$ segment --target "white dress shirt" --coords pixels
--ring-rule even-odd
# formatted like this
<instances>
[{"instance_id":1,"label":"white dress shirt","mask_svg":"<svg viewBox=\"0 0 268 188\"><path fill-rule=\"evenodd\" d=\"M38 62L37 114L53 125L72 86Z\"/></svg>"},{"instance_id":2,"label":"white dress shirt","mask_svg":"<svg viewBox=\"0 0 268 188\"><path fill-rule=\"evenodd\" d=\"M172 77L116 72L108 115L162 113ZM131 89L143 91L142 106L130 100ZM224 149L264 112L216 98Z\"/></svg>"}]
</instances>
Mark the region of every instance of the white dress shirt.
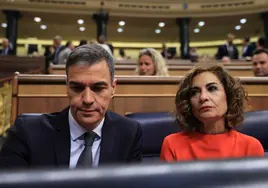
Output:
<instances>
[{"instance_id":1,"label":"white dress shirt","mask_svg":"<svg viewBox=\"0 0 268 188\"><path fill-rule=\"evenodd\" d=\"M69 168L75 168L77 164L79 158L84 149L85 145L84 147L85 142L83 138L81 136L86 132L87 132L83 127L79 125L73 117L71 113L71 110L69 110L69 116L68 116L70 128L70 141L71 145L70 150L70 157ZM100 154L100 146L102 133L102 129L104 121L104 117L103 119L97 127L93 130L98 136L94 141L92 147L92 166L94 167L98 167Z\"/></svg>"}]
</instances>

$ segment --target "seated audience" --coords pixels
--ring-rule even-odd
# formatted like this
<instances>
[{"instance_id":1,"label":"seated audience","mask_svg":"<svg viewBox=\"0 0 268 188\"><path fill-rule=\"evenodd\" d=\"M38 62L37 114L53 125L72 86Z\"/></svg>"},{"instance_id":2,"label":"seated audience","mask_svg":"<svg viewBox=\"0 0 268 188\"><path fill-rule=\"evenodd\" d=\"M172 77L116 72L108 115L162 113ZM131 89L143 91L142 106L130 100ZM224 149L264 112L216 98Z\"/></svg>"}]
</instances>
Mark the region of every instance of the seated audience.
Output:
<instances>
[{"instance_id":1,"label":"seated audience","mask_svg":"<svg viewBox=\"0 0 268 188\"><path fill-rule=\"evenodd\" d=\"M153 76L168 76L168 69L165 61L160 53L154 49L150 48L148 48L140 51L139 56L136 72L138 75Z\"/></svg>"},{"instance_id":2,"label":"seated audience","mask_svg":"<svg viewBox=\"0 0 268 188\"><path fill-rule=\"evenodd\" d=\"M66 64L66 62L70 53L72 52L75 47L74 46L72 42L70 41L68 41L65 46L65 49L60 52L58 60L59 62L59 64Z\"/></svg>"},{"instance_id":3,"label":"seated audience","mask_svg":"<svg viewBox=\"0 0 268 188\"><path fill-rule=\"evenodd\" d=\"M253 53L252 62L252 69L255 76L260 77L264 76L268 76L268 51L264 49L258 49Z\"/></svg>"},{"instance_id":4,"label":"seated audience","mask_svg":"<svg viewBox=\"0 0 268 188\"><path fill-rule=\"evenodd\" d=\"M177 92L176 99L176 117L182 132L169 135L164 140L161 152L161 159L168 161L177 161L192 160L249 157L264 156L264 149L258 140L254 138L238 132L232 128L241 124L243 120L243 116L247 97L244 89L240 83L232 77L220 66L215 65L206 67L205 65L194 68L184 79Z\"/></svg>"},{"instance_id":5,"label":"seated audience","mask_svg":"<svg viewBox=\"0 0 268 188\"><path fill-rule=\"evenodd\" d=\"M233 43L233 40L235 36L231 33L227 35L227 40L226 44L223 45L218 48L218 51L216 55L216 59L220 60L224 57L226 56L230 58L231 59L238 59L239 53L238 55L238 51L236 47Z\"/></svg>"},{"instance_id":6,"label":"seated audience","mask_svg":"<svg viewBox=\"0 0 268 188\"><path fill-rule=\"evenodd\" d=\"M141 128L138 122L119 115L107 110L115 91L116 83L114 76L114 64L112 56L104 49L97 44L78 46L70 55L66 63L67 81L67 95L70 102L70 106L60 112L35 116L19 116L9 131L0 152L0 168L14 167L67 167L71 168L80 167L90 168L105 164L126 163L137 162L141 161L141 139L142 137Z\"/></svg>"},{"instance_id":7,"label":"seated audience","mask_svg":"<svg viewBox=\"0 0 268 188\"><path fill-rule=\"evenodd\" d=\"M10 45L9 40L7 38L3 38L2 43L2 47L3 47L0 51L0 56L14 55L13 54L14 52Z\"/></svg>"}]
</instances>

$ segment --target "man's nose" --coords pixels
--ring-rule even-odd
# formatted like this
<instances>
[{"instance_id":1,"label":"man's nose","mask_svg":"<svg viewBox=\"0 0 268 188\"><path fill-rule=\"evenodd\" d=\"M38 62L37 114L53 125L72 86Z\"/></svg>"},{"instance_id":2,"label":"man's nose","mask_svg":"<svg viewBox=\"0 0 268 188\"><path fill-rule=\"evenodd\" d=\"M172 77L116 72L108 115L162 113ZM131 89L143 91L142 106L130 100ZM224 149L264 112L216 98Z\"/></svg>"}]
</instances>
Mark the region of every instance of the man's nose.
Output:
<instances>
[{"instance_id":1,"label":"man's nose","mask_svg":"<svg viewBox=\"0 0 268 188\"><path fill-rule=\"evenodd\" d=\"M256 66L257 69L260 69L261 67L262 66L258 63Z\"/></svg>"},{"instance_id":2,"label":"man's nose","mask_svg":"<svg viewBox=\"0 0 268 188\"><path fill-rule=\"evenodd\" d=\"M89 87L86 87L83 93L83 97L82 95L83 99L83 102L87 104L92 104L94 102L94 98L93 93Z\"/></svg>"}]
</instances>

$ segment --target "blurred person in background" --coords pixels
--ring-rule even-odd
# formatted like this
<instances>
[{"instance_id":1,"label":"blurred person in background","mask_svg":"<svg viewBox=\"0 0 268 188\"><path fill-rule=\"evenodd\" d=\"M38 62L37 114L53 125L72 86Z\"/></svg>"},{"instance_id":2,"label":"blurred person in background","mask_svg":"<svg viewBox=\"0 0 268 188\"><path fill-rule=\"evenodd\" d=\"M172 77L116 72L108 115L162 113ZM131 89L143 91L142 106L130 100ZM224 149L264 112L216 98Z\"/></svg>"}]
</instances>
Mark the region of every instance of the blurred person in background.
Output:
<instances>
[{"instance_id":1,"label":"blurred person in background","mask_svg":"<svg viewBox=\"0 0 268 188\"><path fill-rule=\"evenodd\" d=\"M255 49L255 48L254 44L250 43L250 37L244 37L242 43L242 57L243 59L250 60L252 56Z\"/></svg>"},{"instance_id":2,"label":"blurred person in background","mask_svg":"<svg viewBox=\"0 0 268 188\"><path fill-rule=\"evenodd\" d=\"M162 43L162 49L161 53L162 57L167 59L169 56L169 52L168 54L167 48L165 43Z\"/></svg>"},{"instance_id":3,"label":"blurred person in background","mask_svg":"<svg viewBox=\"0 0 268 188\"><path fill-rule=\"evenodd\" d=\"M112 48L108 45L106 41L106 37L104 35L100 35L98 39L99 44L112 55L113 54L112 50L113 46Z\"/></svg>"},{"instance_id":4,"label":"blurred person in background","mask_svg":"<svg viewBox=\"0 0 268 188\"><path fill-rule=\"evenodd\" d=\"M148 48L140 51L137 65L136 72L138 75L151 76L168 76L168 69L165 61L160 53L154 49L150 48Z\"/></svg>"},{"instance_id":5,"label":"blurred person in background","mask_svg":"<svg viewBox=\"0 0 268 188\"><path fill-rule=\"evenodd\" d=\"M87 40L82 39L82 41L81 39L78 46L86 45L87 44Z\"/></svg>"},{"instance_id":6,"label":"blurred person in background","mask_svg":"<svg viewBox=\"0 0 268 188\"><path fill-rule=\"evenodd\" d=\"M92 44L98 44L98 41L96 39L92 39L87 43Z\"/></svg>"},{"instance_id":7,"label":"blurred person in background","mask_svg":"<svg viewBox=\"0 0 268 188\"><path fill-rule=\"evenodd\" d=\"M12 49L8 39L7 38L3 38L2 41L2 49L0 51L0 56L14 55L12 54L14 53L13 49Z\"/></svg>"},{"instance_id":8,"label":"blurred person in background","mask_svg":"<svg viewBox=\"0 0 268 188\"><path fill-rule=\"evenodd\" d=\"M231 63L231 59L227 56L224 56L221 60L222 63L226 64Z\"/></svg>"},{"instance_id":9,"label":"blurred person in background","mask_svg":"<svg viewBox=\"0 0 268 188\"><path fill-rule=\"evenodd\" d=\"M223 45L218 48L218 53L217 51L216 58L217 60L221 60L222 58L226 56L230 58L231 59L238 59L239 55L238 51L236 47L233 43L233 41L235 37L233 34L229 33L227 36L227 39L226 44Z\"/></svg>"},{"instance_id":10,"label":"blurred person in background","mask_svg":"<svg viewBox=\"0 0 268 188\"><path fill-rule=\"evenodd\" d=\"M128 56L126 56L125 51L123 48L120 48L119 51L119 58L118 56L117 60L127 60L131 58Z\"/></svg>"},{"instance_id":11,"label":"blurred person in background","mask_svg":"<svg viewBox=\"0 0 268 188\"><path fill-rule=\"evenodd\" d=\"M256 77L264 77L268 76L268 50L264 49L258 49L253 53L252 62L252 68L253 72Z\"/></svg>"},{"instance_id":12,"label":"blurred person in background","mask_svg":"<svg viewBox=\"0 0 268 188\"><path fill-rule=\"evenodd\" d=\"M61 51L58 58L59 64L66 64L66 60L67 61L69 55L73 50L75 48L72 42L70 41L68 41L65 46L65 49Z\"/></svg>"},{"instance_id":13,"label":"blurred person in background","mask_svg":"<svg viewBox=\"0 0 268 188\"><path fill-rule=\"evenodd\" d=\"M247 157L264 157L264 150L260 142L256 139L247 135L238 132L234 128L242 124L243 121L247 98L246 92L238 80L230 76L228 72L218 65L206 65L204 64L196 67L183 79L177 92L175 101L176 103L176 118L182 132L169 135L164 140L161 152L161 159L167 161L181 161L192 160L217 159Z\"/></svg>"},{"instance_id":14,"label":"blurred person in background","mask_svg":"<svg viewBox=\"0 0 268 188\"><path fill-rule=\"evenodd\" d=\"M264 49L265 47L266 39L263 37L261 37L257 40L256 44L256 48L257 50L260 49Z\"/></svg>"},{"instance_id":15,"label":"blurred person in background","mask_svg":"<svg viewBox=\"0 0 268 188\"><path fill-rule=\"evenodd\" d=\"M44 55L46 58L47 63L48 65L50 61L51 62L54 64L58 64L58 59L59 53L66 47L61 45L62 39L62 37L57 35L53 39L53 45L49 47L47 47Z\"/></svg>"},{"instance_id":16,"label":"blurred person in background","mask_svg":"<svg viewBox=\"0 0 268 188\"><path fill-rule=\"evenodd\" d=\"M191 47L190 50L189 54L190 56L190 60L193 64L194 63L198 62L198 58L197 49L196 47Z\"/></svg>"}]
</instances>

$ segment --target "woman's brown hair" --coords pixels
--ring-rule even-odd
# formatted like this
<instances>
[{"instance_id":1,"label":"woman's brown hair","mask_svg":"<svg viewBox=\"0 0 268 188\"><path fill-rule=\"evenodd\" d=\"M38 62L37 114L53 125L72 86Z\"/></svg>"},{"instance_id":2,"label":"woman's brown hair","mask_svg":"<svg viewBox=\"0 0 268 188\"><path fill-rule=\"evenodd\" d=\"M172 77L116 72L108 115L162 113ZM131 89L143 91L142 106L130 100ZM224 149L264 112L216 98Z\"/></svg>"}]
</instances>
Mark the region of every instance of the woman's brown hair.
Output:
<instances>
[{"instance_id":1,"label":"woman's brown hair","mask_svg":"<svg viewBox=\"0 0 268 188\"><path fill-rule=\"evenodd\" d=\"M221 66L213 64L205 65L207 64L203 63L198 65L189 73L185 77L182 81L177 92L175 101L176 105L176 118L178 122L181 129L187 131L192 131L199 130L201 123L197 118L193 115L190 102L190 91L194 77L201 73L206 72L210 72L216 75L220 81L224 88L226 94L227 106L227 111L225 115L225 119L226 125L229 128L235 127L239 125L243 122L244 118L243 114L245 110L247 99L247 94L244 89L242 85L240 84L239 79L234 78Z\"/></svg>"}]
</instances>

